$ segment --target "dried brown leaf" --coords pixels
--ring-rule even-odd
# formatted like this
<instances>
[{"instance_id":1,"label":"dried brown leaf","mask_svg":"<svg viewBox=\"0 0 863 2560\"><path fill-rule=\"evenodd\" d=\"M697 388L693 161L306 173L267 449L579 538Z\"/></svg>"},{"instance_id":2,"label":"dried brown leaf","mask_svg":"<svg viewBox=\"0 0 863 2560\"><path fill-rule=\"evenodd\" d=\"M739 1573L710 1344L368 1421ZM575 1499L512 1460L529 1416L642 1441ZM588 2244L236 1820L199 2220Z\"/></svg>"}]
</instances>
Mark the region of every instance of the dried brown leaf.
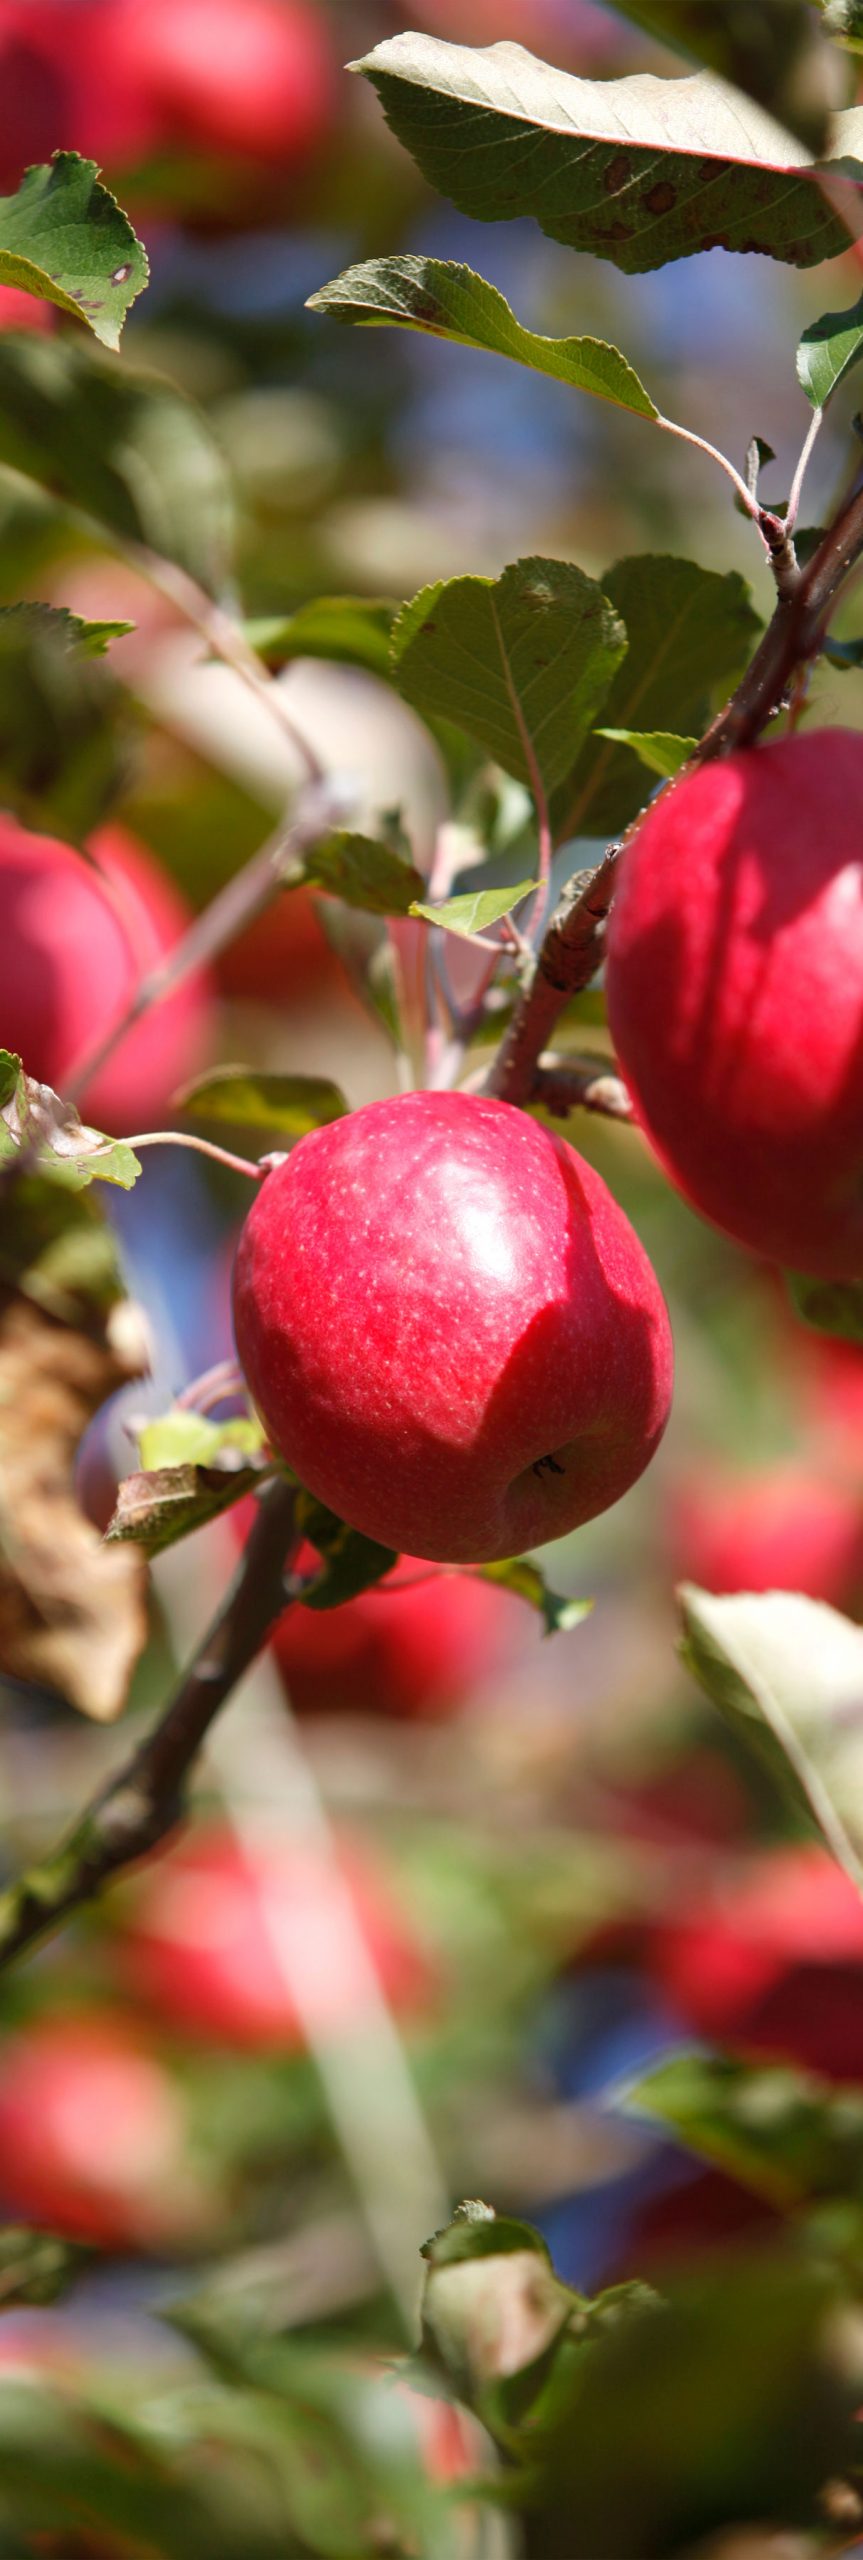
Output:
<instances>
[{"instance_id":1,"label":"dried brown leaf","mask_svg":"<svg viewBox=\"0 0 863 2560\"><path fill-rule=\"evenodd\" d=\"M74 1460L85 1426L108 1395L143 1369L143 1342L123 1300L87 1331L58 1321L24 1295L10 1289L0 1294L0 1666L7 1674L51 1687L89 1716L110 1722L124 1706L131 1674L146 1639L146 1562L135 1547L108 1548L78 1506L74 1488Z\"/></svg>"}]
</instances>

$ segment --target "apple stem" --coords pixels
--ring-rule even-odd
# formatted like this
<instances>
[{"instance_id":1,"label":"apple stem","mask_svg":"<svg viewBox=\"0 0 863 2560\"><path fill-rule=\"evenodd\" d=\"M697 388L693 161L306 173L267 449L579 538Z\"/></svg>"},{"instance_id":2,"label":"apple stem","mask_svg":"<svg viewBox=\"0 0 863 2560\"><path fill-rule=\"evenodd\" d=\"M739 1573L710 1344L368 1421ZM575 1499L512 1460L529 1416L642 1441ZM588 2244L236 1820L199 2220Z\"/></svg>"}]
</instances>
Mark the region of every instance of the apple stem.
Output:
<instances>
[{"instance_id":1,"label":"apple stem","mask_svg":"<svg viewBox=\"0 0 863 2560\"><path fill-rule=\"evenodd\" d=\"M263 1179L271 1169L271 1160L256 1163L235 1154L212 1142L191 1133L170 1130L145 1133L133 1136L124 1141L134 1152L156 1144L176 1146L200 1153L257 1182Z\"/></svg>"},{"instance_id":2,"label":"apple stem","mask_svg":"<svg viewBox=\"0 0 863 2560\"><path fill-rule=\"evenodd\" d=\"M60 1846L0 1896L0 1969L34 1945L71 1914L91 1902L110 1878L159 1846L185 1817L185 1783L213 1719L257 1656L285 1607L284 1576L299 1542L295 1524L296 1489L279 1476L256 1501L257 1519L225 1595L156 1725L98 1793Z\"/></svg>"},{"instance_id":3,"label":"apple stem","mask_svg":"<svg viewBox=\"0 0 863 2560\"><path fill-rule=\"evenodd\" d=\"M245 1382L237 1362L232 1359L224 1359L192 1381L174 1398L174 1409L207 1414L220 1403L248 1397Z\"/></svg>"}]
</instances>

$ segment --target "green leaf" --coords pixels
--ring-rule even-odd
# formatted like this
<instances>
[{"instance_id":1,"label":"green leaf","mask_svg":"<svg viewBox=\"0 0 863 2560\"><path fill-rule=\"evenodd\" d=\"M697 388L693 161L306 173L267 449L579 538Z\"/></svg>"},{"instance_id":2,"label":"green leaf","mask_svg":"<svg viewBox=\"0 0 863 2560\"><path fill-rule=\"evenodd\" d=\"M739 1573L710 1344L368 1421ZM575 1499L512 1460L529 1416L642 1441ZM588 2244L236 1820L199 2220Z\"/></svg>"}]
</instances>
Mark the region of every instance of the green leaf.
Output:
<instances>
[{"instance_id":1,"label":"green leaf","mask_svg":"<svg viewBox=\"0 0 863 2560\"><path fill-rule=\"evenodd\" d=\"M352 906L372 914L407 915L423 883L412 863L387 842L351 832L336 831L327 841L315 844L291 873L286 886L306 882L316 885Z\"/></svg>"},{"instance_id":2,"label":"green leaf","mask_svg":"<svg viewBox=\"0 0 863 2560\"><path fill-rule=\"evenodd\" d=\"M376 86L388 121L431 185L474 219L493 221L533 214L550 237L612 261L628 272L641 272L712 246L762 252L807 267L844 249L848 231L817 188L809 155L770 115L708 72L668 82L645 74L594 83L547 65L515 43L497 44L484 50L410 32L384 41L354 66ZM853 109L832 117L824 164L855 180L863 179L863 110Z\"/></svg>"},{"instance_id":3,"label":"green leaf","mask_svg":"<svg viewBox=\"0 0 863 2560\"><path fill-rule=\"evenodd\" d=\"M21 288L82 319L105 346L116 350L128 309L147 284L149 271L146 253L127 218L98 176L97 164L71 151L56 153L50 164L28 168L15 196L0 199L0 285Z\"/></svg>"},{"instance_id":4,"label":"green leaf","mask_svg":"<svg viewBox=\"0 0 863 2560\"><path fill-rule=\"evenodd\" d=\"M537 777L547 795L571 768L580 740L587 737L626 649L626 627L599 586L576 567L564 562L528 559L509 565L498 580L462 577L421 591L401 612L393 632L393 669L400 691L422 714L444 716L475 737L491 757L535 792Z\"/></svg>"},{"instance_id":5,"label":"green leaf","mask_svg":"<svg viewBox=\"0 0 863 2560\"><path fill-rule=\"evenodd\" d=\"M92 350L64 340L4 333L0 341L0 462L35 482L60 503L85 512L109 539L143 544L188 571L210 594L221 595L228 577L232 531L231 504L225 462L204 418L184 396L157 375L117 366Z\"/></svg>"},{"instance_id":6,"label":"green leaf","mask_svg":"<svg viewBox=\"0 0 863 2560\"><path fill-rule=\"evenodd\" d=\"M789 1295L795 1313L809 1328L858 1344L863 1343L863 1282L832 1282L803 1274L786 1272L785 1277Z\"/></svg>"},{"instance_id":7,"label":"green leaf","mask_svg":"<svg viewBox=\"0 0 863 2560\"><path fill-rule=\"evenodd\" d=\"M150 1556L161 1553L221 1515L260 1485L264 1466L180 1463L136 1472L119 1485L116 1506L105 1536L110 1544L132 1541Z\"/></svg>"},{"instance_id":8,"label":"green leaf","mask_svg":"<svg viewBox=\"0 0 863 2560\"><path fill-rule=\"evenodd\" d=\"M550 338L521 327L502 293L465 265L420 256L404 255L355 265L311 297L308 306L338 320L363 326L395 325L431 334L510 358L538 372L651 420L658 418L658 409L629 363L615 347L593 337Z\"/></svg>"},{"instance_id":9,"label":"green leaf","mask_svg":"<svg viewBox=\"0 0 863 2560\"><path fill-rule=\"evenodd\" d=\"M523 1599L543 1618L545 1634L568 1632L580 1625L595 1605L591 1598L561 1596L551 1590L540 1567L525 1558L519 1558L490 1564L482 1568L480 1578L503 1587Z\"/></svg>"},{"instance_id":10,"label":"green leaf","mask_svg":"<svg viewBox=\"0 0 863 2560\"><path fill-rule=\"evenodd\" d=\"M412 904L410 913L446 931L463 936L476 936L511 913L540 884L535 880L529 880L498 890L478 891L456 896L438 905L427 905L417 901Z\"/></svg>"},{"instance_id":11,"label":"green leaf","mask_svg":"<svg viewBox=\"0 0 863 2560\"><path fill-rule=\"evenodd\" d=\"M734 571L722 576L682 557L646 554L620 560L603 578L603 588L628 633L628 652L615 677L603 710L609 725L640 732L700 733L714 689L729 690L750 656L761 627L744 580ZM646 796L643 775L631 749L594 736L587 740L573 771L554 799L555 832L560 839L578 835L608 837L619 831L640 809Z\"/></svg>"},{"instance_id":12,"label":"green leaf","mask_svg":"<svg viewBox=\"0 0 863 2560\"><path fill-rule=\"evenodd\" d=\"M777 1592L716 1597L684 1584L679 1593L684 1629L683 1656L697 1680L734 1729L766 1761L800 1811L819 1826L830 1849L858 1886L863 1886L863 1734L858 1710L863 1689L863 1630L825 1604L794 1594Z\"/></svg>"},{"instance_id":13,"label":"green leaf","mask_svg":"<svg viewBox=\"0 0 863 2560\"><path fill-rule=\"evenodd\" d=\"M625 2093L626 2111L647 2115L671 2130L695 2154L787 2212L826 2196L863 2199L863 2094L853 2089L836 2090L817 2078L785 2064L755 2065L723 2055L678 2055L654 2068Z\"/></svg>"},{"instance_id":14,"label":"green leaf","mask_svg":"<svg viewBox=\"0 0 863 2560\"><path fill-rule=\"evenodd\" d=\"M827 313L807 327L798 346L796 361L797 377L813 406L822 409L839 383L859 360L863 349L863 295L848 311Z\"/></svg>"},{"instance_id":15,"label":"green leaf","mask_svg":"<svg viewBox=\"0 0 863 2560\"><path fill-rule=\"evenodd\" d=\"M304 1580L296 1595L304 1605L316 1610L327 1610L341 1605L377 1583L389 1572L397 1561L397 1552L353 1530L302 1488L297 1503L297 1525L323 1561L319 1575Z\"/></svg>"},{"instance_id":16,"label":"green leaf","mask_svg":"<svg viewBox=\"0 0 863 2560\"><path fill-rule=\"evenodd\" d=\"M630 748L649 771L666 779L673 778L693 753L698 742L695 737L682 737L666 731L647 732L602 726L595 731L596 736Z\"/></svg>"},{"instance_id":17,"label":"green leaf","mask_svg":"<svg viewBox=\"0 0 863 2560\"><path fill-rule=\"evenodd\" d=\"M830 48L816 26L805 0L743 0L671 0L625 0L625 15L650 33L718 74L758 102L815 151L827 143L830 108L839 102Z\"/></svg>"},{"instance_id":18,"label":"green leaf","mask_svg":"<svg viewBox=\"0 0 863 2560\"><path fill-rule=\"evenodd\" d=\"M307 602L288 615L263 617L245 623L245 638L271 669L277 670L297 658L318 658L359 665L382 677L389 677L389 637L398 608L398 600L344 596L323 597Z\"/></svg>"},{"instance_id":19,"label":"green leaf","mask_svg":"<svg viewBox=\"0 0 863 2560\"><path fill-rule=\"evenodd\" d=\"M266 1445L261 1425L254 1416L233 1417L228 1420L216 1420L193 1411L175 1407L162 1416L141 1422L136 1432L143 1468L148 1474L160 1469L181 1465L216 1467L236 1473L246 1458L264 1458Z\"/></svg>"},{"instance_id":20,"label":"green leaf","mask_svg":"<svg viewBox=\"0 0 863 2560\"><path fill-rule=\"evenodd\" d=\"M328 1078L302 1075L289 1076L226 1066L215 1070L182 1090L176 1097L177 1107L206 1122L248 1127L293 1141L347 1113L348 1105L339 1087Z\"/></svg>"},{"instance_id":21,"label":"green leaf","mask_svg":"<svg viewBox=\"0 0 863 2560\"><path fill-rule=\"evenodd\" d=\"M26 1158L29 1171L45 1175L75 1191L98 1179L126 1190L132 1189L142 1169L130 1146L83 1125L75 1108L25 1073L20 1059L4 1049L0 1052L0 1167L13 1167L17 1159Z\"/></svg>"},{"instance_id":22,"label":"green leaf","mask_svg":"<svg viewBox=\"0 0 863 2560\"><path fill-rule=\"evenodd\" d=\"M128 626L88 625L64 611L38 602L0 608L0 796L29 826L81 845L104 816L128 777L127 717L118 688L100 660L110 636Z\"/></svg>"}]
</instances>

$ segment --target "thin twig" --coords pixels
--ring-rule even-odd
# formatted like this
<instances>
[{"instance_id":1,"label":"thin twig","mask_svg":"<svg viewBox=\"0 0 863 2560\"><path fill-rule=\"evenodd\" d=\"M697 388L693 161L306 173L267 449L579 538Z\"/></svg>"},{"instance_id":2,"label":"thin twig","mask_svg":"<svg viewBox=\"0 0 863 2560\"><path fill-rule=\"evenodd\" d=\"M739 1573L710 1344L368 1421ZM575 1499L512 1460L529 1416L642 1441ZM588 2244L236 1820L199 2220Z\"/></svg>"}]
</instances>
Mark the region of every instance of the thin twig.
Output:
<instances>
[{"instance_id":1,"label":"thin twig","mask_svg":"<svg viewBox=\"0 0 863 2560\"><path fill-rule=\"evenodd\" d=\"M796 525L805 477L812 451L823 422L824 414L823 406L813 411L794 473L785 519L786 531L792 535Z\"/></svg>"},{"instance_id":2,"label":"thin twig","mask_svg":"<svg viewBox=\"0 0 863 2560\"><path fill-rule=\"evenodd\" d=\"M169 1130L145 1133L133 1136L124 1141L133 1151L155 1145L177 1146L197 1152L257 1182L262 1180L271 1167L271 1159L255 1162L239 1156L213 1142L188 1132Z\"/></svg>"},{"instance_id":3,"label":"thin twig","mask_svg":"<svg viewBox=\"0 0 863 2560\"><path fill-rule=\"evenodd\" d=\"M152 1008L195 971L212 963L233 939L271 904L285 883L284 875L294 861L298 864L315 843L345 821L344 787L336 781L309 787L302 795L290 819L281 821L250 861L234 876L139 983L116 1022L74 1064L64 1083L64 1098L75 1101L97 1075L132 1028Z\"/></svg>"},{"instance_id":4,"label":"thin twig","mask_svg":"<svg viewBox=\"0 0 863 2560\"><path fill-rule=\"evenodd\" d=\"M188 625L205 640L212 655L227 666L252 692L294 748L308 782L322 782L326 771L317 753L299 727L281 693L242 631L241 627L223 607L215 603L187 572L144 545L129 542L123 546L126 557L154 588L174 605Z\"/></svg>"},{"instance_id":5,"label":"thin twig","mask_svg":"<svg viewBox=\"0 0 863 2560\"><path fill-rule=\"evenodd\" d=\"M531 1092L531 1101L542 1104L554 1117L565 1118L572 1109L583 1108L603 1116L626 1122L634 1119L633 1107L625 1085L612 1060L601 1056L575 1055L557 1056L547 1052L541 1056L535 1072Z\"/></svg>"},{"instance_id":6,"label":"thin twig","mask_svg":"<svg viewBox=\"0 0 863 2560\"><path fill-rule=\"evenodd\" d=\"M260 1497L257 1519L226 1595L158 1723L97 1796L58 1849L34 1867L0 1897L0 1968L31 1947L79 1908L92 1901L110 1878L154 1850L184 1817L185 1781L211 1723L263 1644L285 1605L284 1574L294 1543L295 1490L280 1479Z\"/></svg>"}]
</instances>

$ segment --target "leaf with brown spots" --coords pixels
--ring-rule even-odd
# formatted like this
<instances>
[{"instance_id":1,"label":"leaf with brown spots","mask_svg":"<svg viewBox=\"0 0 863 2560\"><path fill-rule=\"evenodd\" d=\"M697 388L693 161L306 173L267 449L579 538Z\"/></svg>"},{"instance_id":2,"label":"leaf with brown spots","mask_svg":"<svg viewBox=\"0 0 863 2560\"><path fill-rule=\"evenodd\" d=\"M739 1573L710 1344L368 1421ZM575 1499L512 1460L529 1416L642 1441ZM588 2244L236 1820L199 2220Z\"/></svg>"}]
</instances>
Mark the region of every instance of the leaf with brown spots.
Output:
<instances>
[{"instance_id":1,"label":"leaf with brown spots","mask_svg":"<svg viewBox=\"0 0 863 2560\"><path fill-rule=\"evenodd\" d=\"M75 1458L85 1427L108 1395L146 1367L146 1351L140 1317L120 1292L120 1281L90 1201L34 1176L15 1185L5 1201L0 1261L0 1667L8 1676L46 1686L98 1721L109 1721L122 1711L132 1670L146 1640L146 1566L139 1550L109 1551L78 1505L74 1483Z\"/></svg>"},{"instance_id":2,"label":"leaf with brown spots","mask_svg":"<svg viewBox=\"0 0 863 2560\"><path fill-rule=\"evenodd\" d=\"M757 252L806 268L847 246L847 230L816 182L820 168L863 184L863 107L829 115L819 161L770 112L709 71L671 80L643 74L595 83L542 62L518 44L506 42L480 49L408 32L386 40L353 66L375 85L389 123L431 184L469 216L490 222L532 214L549 236L638 273L714 246Z\"/></svg>"}]
</instances>

